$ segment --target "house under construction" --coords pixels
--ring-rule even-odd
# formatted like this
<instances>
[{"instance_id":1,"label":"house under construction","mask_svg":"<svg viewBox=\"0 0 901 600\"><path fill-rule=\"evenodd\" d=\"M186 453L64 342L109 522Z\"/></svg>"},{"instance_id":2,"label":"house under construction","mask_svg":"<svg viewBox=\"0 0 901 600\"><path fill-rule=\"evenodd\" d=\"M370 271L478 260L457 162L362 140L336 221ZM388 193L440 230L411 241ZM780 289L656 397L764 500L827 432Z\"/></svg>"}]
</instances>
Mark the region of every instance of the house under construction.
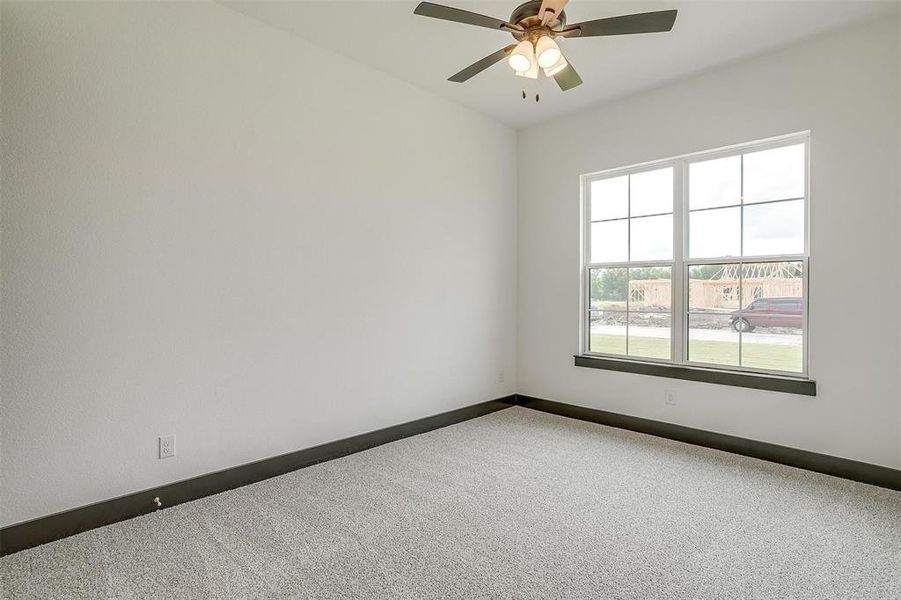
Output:
<instances>
[{"instance_id":1,"label":"house under construction","mask_svg":"<svg viewBox=\"0 0 901 600\"><path fill-rule=\"evenodd\" d=\"M773 262L769 263L726 264L709 279L690 279L689 286L690 305L692 309L723 309L734 310L739 308L740 296L744 298L742 304L746 306L755 299L769 297L801 297L803 284L798 263ZM671 279L650 279L648 280L633 280L629 282L630 301L648 306L669 306L671 301Z\"/></svg>"}]
</instances>

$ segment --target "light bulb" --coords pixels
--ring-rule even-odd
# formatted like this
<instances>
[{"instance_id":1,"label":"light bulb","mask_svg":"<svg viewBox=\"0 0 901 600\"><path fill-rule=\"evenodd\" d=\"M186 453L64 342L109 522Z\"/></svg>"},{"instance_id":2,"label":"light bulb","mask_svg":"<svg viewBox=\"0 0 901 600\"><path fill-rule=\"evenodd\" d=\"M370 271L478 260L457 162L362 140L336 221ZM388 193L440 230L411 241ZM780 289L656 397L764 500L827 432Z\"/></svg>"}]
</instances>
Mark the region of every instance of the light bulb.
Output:
<instances>
[{"instance_id":1,"label":"light bulb","mask_svg":"<svg viewBox=\"0 0 901 600\"><path fill-rule=\"evenodd\" d=\"M534 62L534 51L531 42L527 40L523 40L515 47L508 60L509 65L517 72L525 72L530 70Z\"/></svg>"},{"instance_id":2,"label":"light bulb","mask_svg":"<svg viewBox=\"0 0 901 600\"><path fill-rule=\"evenodd\" d=\"M558 46L554 40L548 36L542 36L537 40L535 51L536 52L538 65L543 68L549 68L558 63L562 55Z\"/></svg>"},{"instance_id":3,"label":"light bulb","mask_svg":"<svg viewBox=\"0 0 901 600\"><path fill-rule=\"evenodd\" d=\"M566 59L561 55L559 61L555 64L550 67L543 68L544 73L547 77L551 77L558 73L568 66Z\"/></svg>"}]
</instances>

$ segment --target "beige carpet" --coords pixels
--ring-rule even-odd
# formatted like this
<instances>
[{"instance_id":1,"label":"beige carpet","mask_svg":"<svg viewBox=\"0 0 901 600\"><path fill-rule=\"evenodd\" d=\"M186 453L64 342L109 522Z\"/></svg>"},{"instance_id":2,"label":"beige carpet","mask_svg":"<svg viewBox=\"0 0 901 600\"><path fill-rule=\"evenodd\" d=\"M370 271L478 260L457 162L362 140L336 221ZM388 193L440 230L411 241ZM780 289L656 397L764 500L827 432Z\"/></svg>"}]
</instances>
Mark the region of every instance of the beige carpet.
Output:
<instances>
[{"instance_id":1,"label":"beige carpet","mask_svg":"<svg viewBox=\"0 0 901 600\"><path fill-rule=\"evenodd\" d=\"M901 493L723 453L515 407L474 420L5 557L0 571L4 593L9 598L612 598L901 598Z\"/></svg>"}]
</instances>

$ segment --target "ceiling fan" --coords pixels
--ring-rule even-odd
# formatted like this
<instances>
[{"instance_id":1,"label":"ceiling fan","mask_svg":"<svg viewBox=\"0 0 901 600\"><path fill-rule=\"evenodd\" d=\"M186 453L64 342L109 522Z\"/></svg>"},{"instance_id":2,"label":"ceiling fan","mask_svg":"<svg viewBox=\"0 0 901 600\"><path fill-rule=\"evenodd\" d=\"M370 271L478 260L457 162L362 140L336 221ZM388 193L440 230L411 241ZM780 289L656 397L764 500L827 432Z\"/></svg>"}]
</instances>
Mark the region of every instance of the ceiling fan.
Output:
<instances>
[{"instance_id":1,"label":"ceiling fan","mask_svg":"<svg viewBox=\"0 0 901 600\"><path fill-rule=\"evenodd\" d=\"M562 90L566 91L581 84L582 80L571 64L565 58L554 38L576 38L671 31L678 11L669 10L627 15L600 19L567 25L564 7L569 0L531 0L517 7L507 21L447 6L422 1L413 12L419 15L509 32L518 41L478 61L451 76L448 81L462 83L505 58L518 76L538 79L540 69L548 77L553 77Z\"/></svg>"}]
</instances>

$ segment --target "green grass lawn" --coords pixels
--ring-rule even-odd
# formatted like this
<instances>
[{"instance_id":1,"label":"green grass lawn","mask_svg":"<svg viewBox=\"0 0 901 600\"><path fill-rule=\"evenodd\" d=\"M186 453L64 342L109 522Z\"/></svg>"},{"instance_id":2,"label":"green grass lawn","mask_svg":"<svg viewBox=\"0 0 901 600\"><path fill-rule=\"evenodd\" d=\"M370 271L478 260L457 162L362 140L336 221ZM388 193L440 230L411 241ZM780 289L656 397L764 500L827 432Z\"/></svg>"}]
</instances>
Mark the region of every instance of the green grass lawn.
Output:
<instances>
[{"instance_id":1,"label":"green grass lawn","mask_svg":"<svg viewBox=\"0 0 901 600\"><path fill-rule=\"evenodd\" d=\"M744 343L742 350L742 366L756 368L794 372L800 372L802 363L802 348L798 346L772 344ZM738 343L700 340L689 342L689 360L713 364L738 366ZM665 359L670 359L670 340L663 338L639 337L631 337L629 344L629 356ZM625 336L602 334L590 334L590 351L614 354L625 354L626 346Z\"/></svg>"}]
</instances>

